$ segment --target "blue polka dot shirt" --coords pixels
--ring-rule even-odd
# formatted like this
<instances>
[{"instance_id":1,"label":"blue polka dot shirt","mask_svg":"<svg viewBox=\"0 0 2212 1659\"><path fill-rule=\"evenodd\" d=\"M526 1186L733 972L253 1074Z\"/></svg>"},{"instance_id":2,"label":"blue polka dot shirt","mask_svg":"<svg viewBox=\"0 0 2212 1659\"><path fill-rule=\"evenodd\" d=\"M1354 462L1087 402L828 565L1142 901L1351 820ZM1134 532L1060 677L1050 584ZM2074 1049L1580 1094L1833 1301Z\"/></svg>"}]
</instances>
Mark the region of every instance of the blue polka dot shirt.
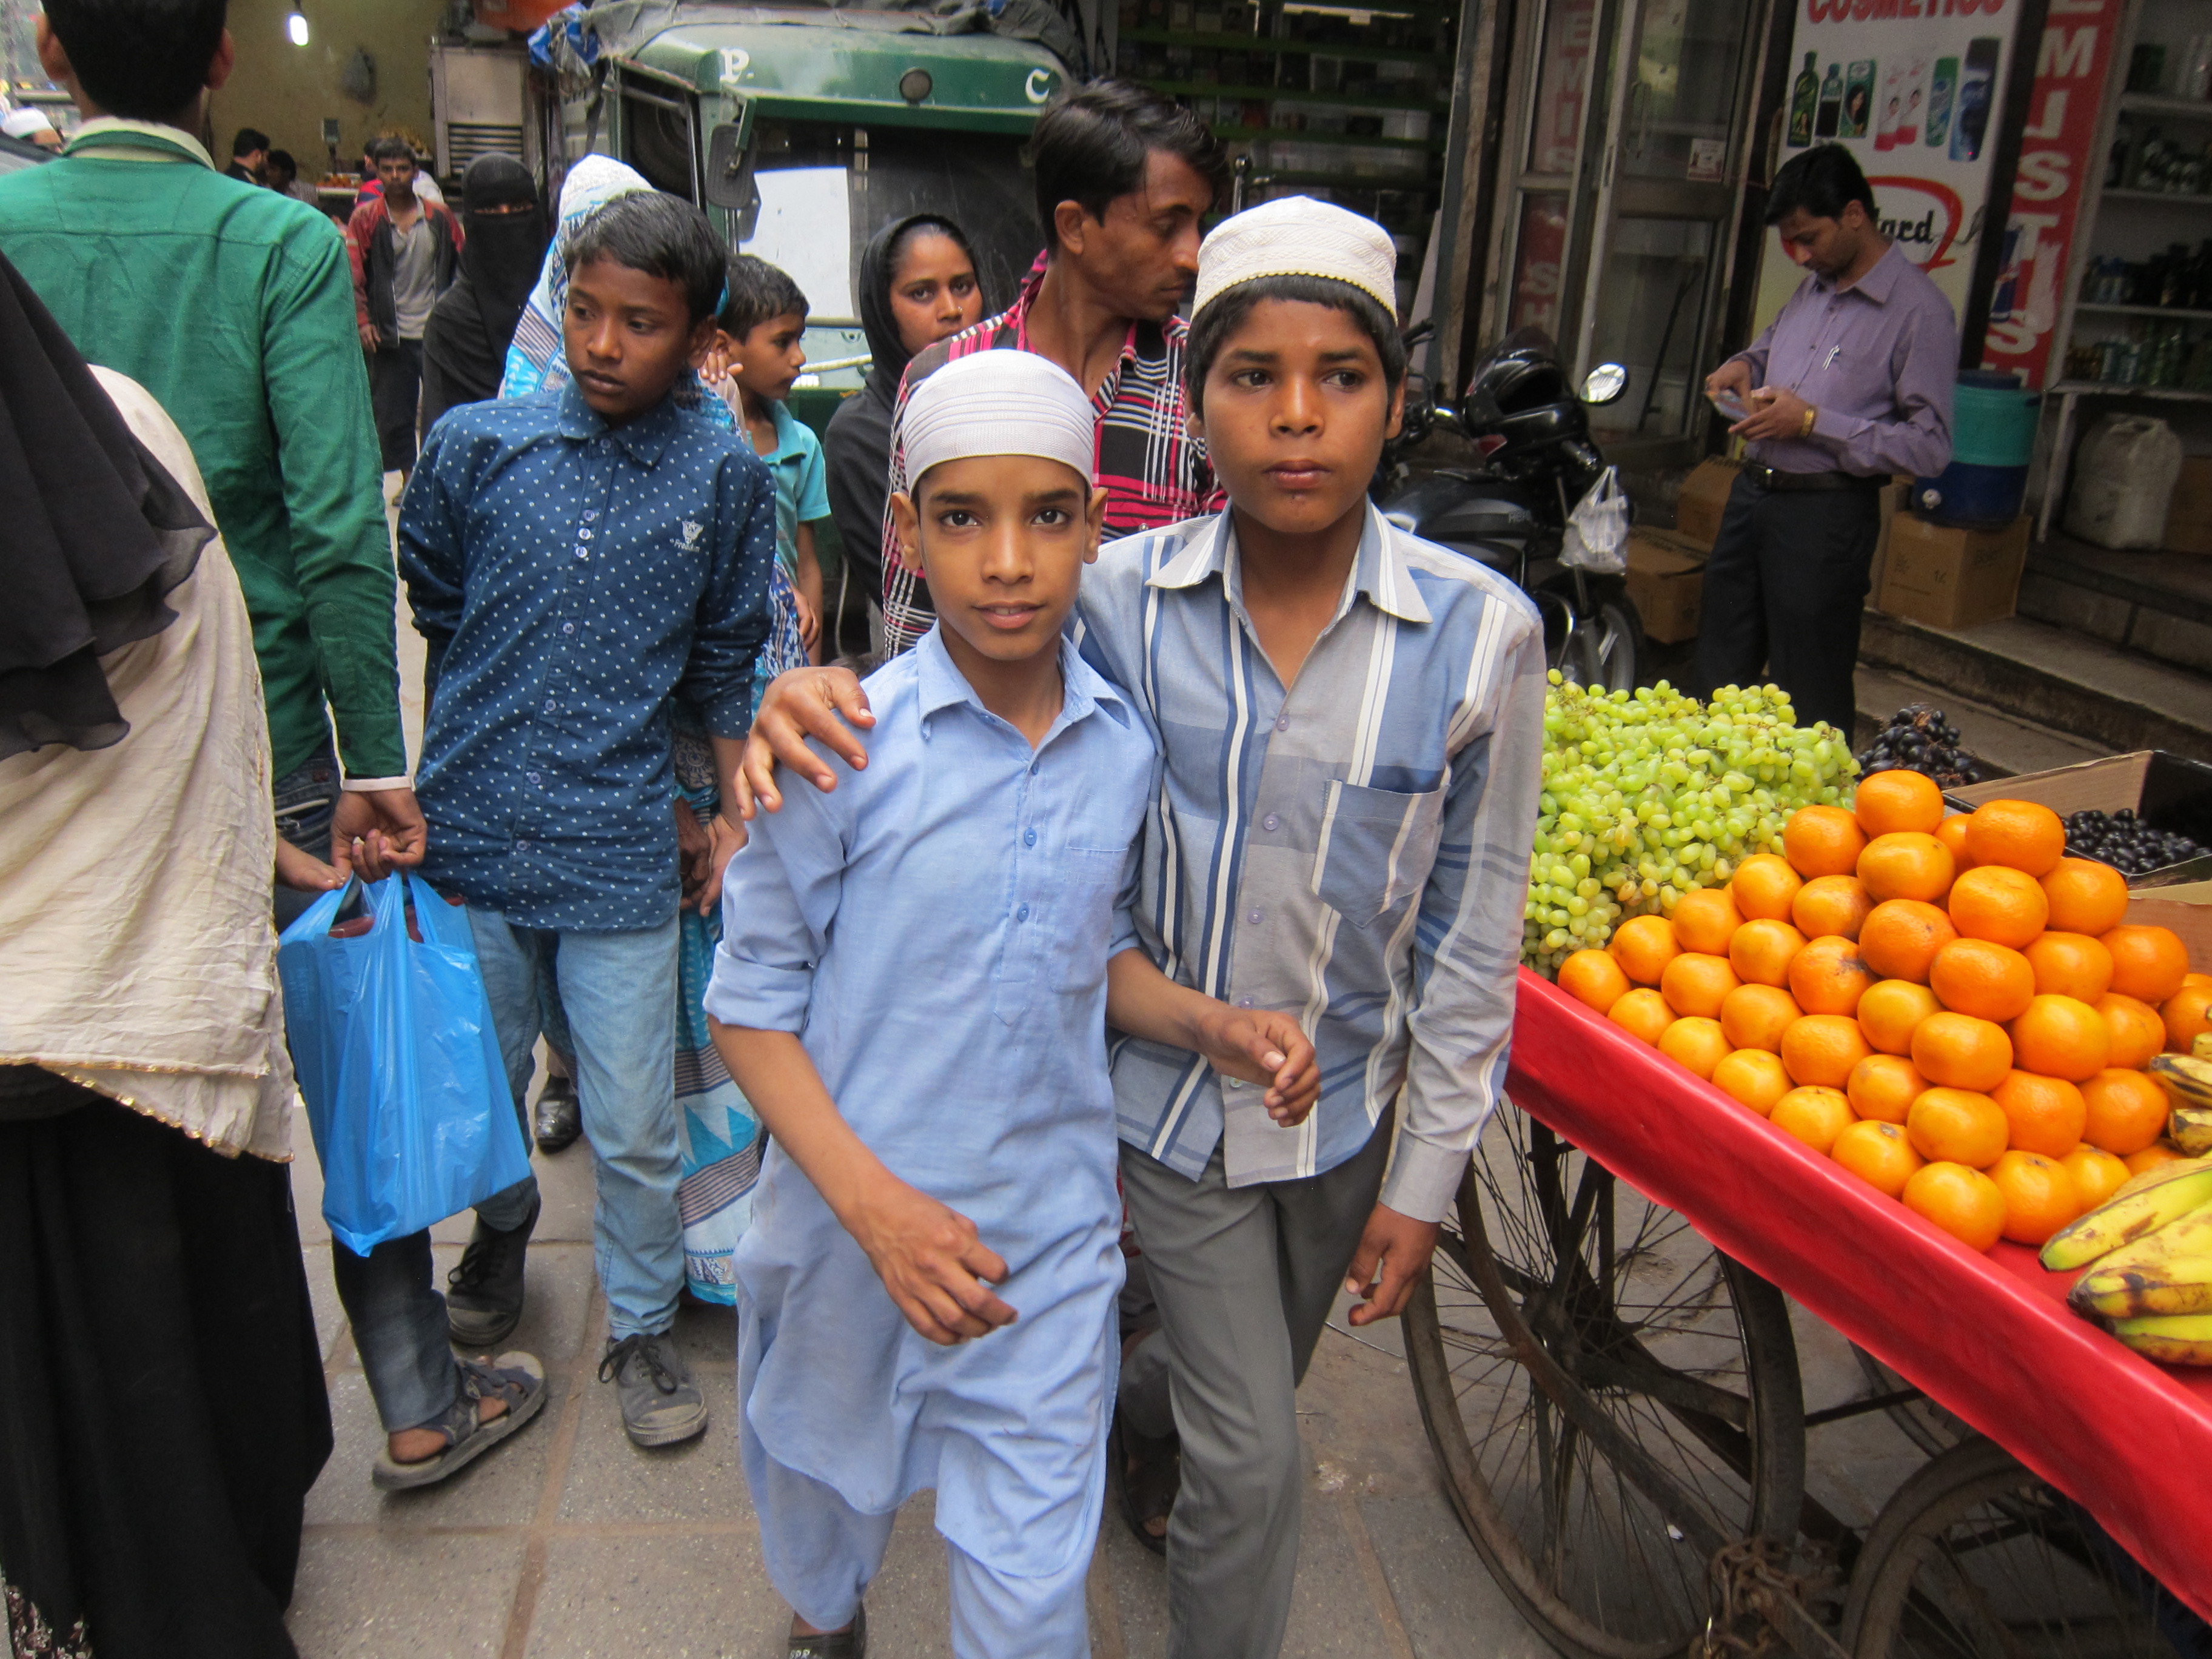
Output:
<instances>
[{"instance_id":1,"label":"blue polka dot shirt","mask_svg":"<svg viewBox=\"0 0 2212 1659\"><path fill-rule=\"evenodd\" d=\"M769 578L775 555L776 498L772 477L742 437L670 402L611 429L569 385L556 392L457 407L431 433L400 506L398 562L434 684L416 787L431 829L425 877L520 926L594 933L664 924L678 903L669 702L680 697L715 735L742 736L750 719L753 662L769 630Z\"/></svg>"}]
</instances>

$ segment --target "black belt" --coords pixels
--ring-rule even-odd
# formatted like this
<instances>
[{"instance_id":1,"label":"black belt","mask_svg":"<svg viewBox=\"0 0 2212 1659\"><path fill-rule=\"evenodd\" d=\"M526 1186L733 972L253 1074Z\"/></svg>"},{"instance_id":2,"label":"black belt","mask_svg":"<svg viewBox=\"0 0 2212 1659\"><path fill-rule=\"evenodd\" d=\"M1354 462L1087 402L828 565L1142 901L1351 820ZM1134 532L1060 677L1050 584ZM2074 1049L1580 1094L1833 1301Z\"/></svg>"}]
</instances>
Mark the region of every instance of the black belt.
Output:
<instances>
[{"instance_id":1,"label":"black belt","mask_svg":"<svg viewBox=\"0 0 2212 1659\"><path fill-rule=\"evenodd\" d=\"M1780 471L1748 460L1742 465L1742 474L1758 487L1771 492L1826 492L1879 489L1889 481L1884 477L1856 475L1838 471L1808 472Z\"/></svg>"}]
</instances>

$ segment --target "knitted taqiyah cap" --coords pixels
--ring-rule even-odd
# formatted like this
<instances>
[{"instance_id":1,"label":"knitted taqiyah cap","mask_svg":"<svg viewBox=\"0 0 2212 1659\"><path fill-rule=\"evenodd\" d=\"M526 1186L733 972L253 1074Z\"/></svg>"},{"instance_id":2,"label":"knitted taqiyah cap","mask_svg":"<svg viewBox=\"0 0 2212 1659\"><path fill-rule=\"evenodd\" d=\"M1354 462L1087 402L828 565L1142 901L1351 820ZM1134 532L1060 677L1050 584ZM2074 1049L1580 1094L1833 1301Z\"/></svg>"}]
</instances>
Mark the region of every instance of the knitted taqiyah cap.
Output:
<instances>
[{"instance_id":1,"label":"knitted taqiyah cap","mask_svg":"<svg viewBox=\"0 0 2212 1659\"><path fill-rule=\"evenodd\" d=\"M1388 313L1395 313L1396 250L1389 234L1376 222L1332 204L1298 195L1269 201L1228 218L1206 236L1200 247L1195 296L1190 314L1194 320L1206 305L1229 289L1261 278L1297 274L1344 282L1376 299Z\"/></svg>"},{"instance_id":2,"label":"knitted taqiyah cap","mask_svg":"<svg viewBox=\"0 0 2212 1659\"><path fill-rule=\"evenodd\" d=\"M1078 384L1063 369L1042 356L1020 349L994 348L953 360L929 374L908 394L900 422L908 477L916 483L932 467L947 461L983 456L1036 456L1064 462L1090 483L1094 476L1096 412Z\"/></svg>"}]
</instances>

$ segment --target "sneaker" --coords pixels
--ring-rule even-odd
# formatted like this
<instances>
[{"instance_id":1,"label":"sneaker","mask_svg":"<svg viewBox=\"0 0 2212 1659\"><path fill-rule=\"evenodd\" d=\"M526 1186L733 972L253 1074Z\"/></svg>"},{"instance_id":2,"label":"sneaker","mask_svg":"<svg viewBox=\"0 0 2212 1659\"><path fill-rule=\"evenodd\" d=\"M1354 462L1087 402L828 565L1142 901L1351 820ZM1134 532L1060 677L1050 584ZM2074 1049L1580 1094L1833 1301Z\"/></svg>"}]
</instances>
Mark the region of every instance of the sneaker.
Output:
<instances>
[{"instance_id":1,"label":"sneaker","mask_svg":"<svg viewBox=\"0 0 2212 1659\"><path fill-rule=\"evenodd\" d=\"M573 1078L555 1075L548 1077L535 1108L532 1133L538 1150L547 1153L557 1153L574 1143L581 1134L580 1106Z\"/></svg>"},{"instance_id":2,"label":"sneaker","mask_svg":"<svg viewBox=\"0 0 2212 1659\"><path fill-rule=\"evenodd\" d=\"M633 1443L641 1447L663 1446L693 1438L704 1431L709 1417L702 1393L692 1381L671 1331L653 1335L635 1335L617 1340L610 1337L599 1371L599 1380L616 1382L624 1429Z\"/></svg>"},{"instance_id":3,"label":"sneaker","mask_svg":"<svg viewBox=\"0 0 2212 1659\"><path fill-rule=\"evenodd\" d=\"M542 1208L542 1199L534 1195L531 1210L520 1225L505 1232L491 1227L479 1216L460 1263L449 1275L447 1303L449 1337L457 1346L473 1352L494 1349L513 1332L520 1320L525 1299L525 1262L528 1243Z\"/></svg>"}]
</instances>

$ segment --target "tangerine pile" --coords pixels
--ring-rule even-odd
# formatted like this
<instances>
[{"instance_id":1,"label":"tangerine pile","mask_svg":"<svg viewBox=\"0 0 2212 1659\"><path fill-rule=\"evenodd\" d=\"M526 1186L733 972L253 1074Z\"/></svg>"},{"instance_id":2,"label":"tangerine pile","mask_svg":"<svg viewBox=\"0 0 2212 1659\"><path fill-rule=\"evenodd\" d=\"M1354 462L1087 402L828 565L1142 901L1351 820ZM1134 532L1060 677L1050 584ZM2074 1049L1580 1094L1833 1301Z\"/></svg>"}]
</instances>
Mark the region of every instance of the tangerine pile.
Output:
<instances>
[{"instance_id":1,"label":"tangerine pile","mask_svg":"<svg viewBox=\"0 0 2212 1659\"><path fill-rule=\"evenodd\" d=\"M1559 967L1560 988L1972 1247L1987 1249L2001 1237L2037 1245L2142 1170L2180 1154L2162 1138L2170 1107L2165 1090L2143 1067L2162 1048L2184 1053L2212 1024L2212 975L2192 973L2182 940L2167 928L2128 925L2126 878L2108 865L2066 856L2063 822L2040 804L2002 799L1948 817L1938 786L1920 773L1893 769L1862 780L1852 806L1808 805L1786 819L1780 852L1745 858L1727 884L1682 893L1670 919L1643 915L1620 923L1606 949L1575 951Z\"/></svg>"}]
</instances>

